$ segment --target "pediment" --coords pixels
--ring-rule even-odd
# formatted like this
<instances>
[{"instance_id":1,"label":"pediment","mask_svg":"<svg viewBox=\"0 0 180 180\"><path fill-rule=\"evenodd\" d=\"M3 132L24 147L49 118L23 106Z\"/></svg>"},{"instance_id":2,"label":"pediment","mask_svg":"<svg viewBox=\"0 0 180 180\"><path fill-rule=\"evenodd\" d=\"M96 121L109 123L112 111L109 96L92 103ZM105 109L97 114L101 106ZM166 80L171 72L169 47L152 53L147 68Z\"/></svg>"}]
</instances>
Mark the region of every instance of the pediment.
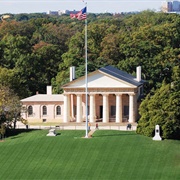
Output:
<instances>
[{"instance_id":1,"label":"pediment","mask_svg":"<svg viewBox=\"0 0 180 180\"><path fill-rule=\"evenodd\" d=\"M116 78L97 70L98 71L96 71L92 73L88 74L88 88L121 88L128 88L137 87L129 83L118 78ZM86 87L85 80L85 76L82 77L77 79L68 83L69 84L64 85L63 88L84 88Z\"/></svg>"}]
</instances>

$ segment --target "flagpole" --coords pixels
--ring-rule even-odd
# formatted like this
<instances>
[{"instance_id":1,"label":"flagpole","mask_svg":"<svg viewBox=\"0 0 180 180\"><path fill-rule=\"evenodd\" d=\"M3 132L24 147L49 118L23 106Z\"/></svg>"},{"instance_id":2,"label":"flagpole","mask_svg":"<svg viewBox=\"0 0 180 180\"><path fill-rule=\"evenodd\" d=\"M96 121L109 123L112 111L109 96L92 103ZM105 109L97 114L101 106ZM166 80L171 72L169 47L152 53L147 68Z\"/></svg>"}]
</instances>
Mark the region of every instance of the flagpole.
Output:
<instances>
[{"instance_id":1,"label":"flagpole","mask_svg":"<svg viewBox=\"0 0 180 180\"><path fill-rule=\"evenodd\" d=\"M85 25L85 90L86 94L85 92L86 98L86 133L85 138L88 138L88 83L87 70L88 72L87 63L87 14L86 14ZM87 2L85 3L86 9L86 13L87 13Z\"/></svg>"}]
</instances>

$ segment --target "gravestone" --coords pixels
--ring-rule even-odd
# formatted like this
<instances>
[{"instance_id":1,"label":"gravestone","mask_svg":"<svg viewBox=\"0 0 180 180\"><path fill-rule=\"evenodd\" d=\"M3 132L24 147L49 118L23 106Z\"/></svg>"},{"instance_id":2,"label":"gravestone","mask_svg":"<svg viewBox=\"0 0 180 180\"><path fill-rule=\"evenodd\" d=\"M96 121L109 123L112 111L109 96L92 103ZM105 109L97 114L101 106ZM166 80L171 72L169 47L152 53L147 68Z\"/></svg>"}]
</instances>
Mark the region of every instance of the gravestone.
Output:
<instances>
[{"instance_id":1,"label":"gravestone","mask_svg":"<svg viewBox=\"0 0 180 180\"><path fill-rule=\"evenodd\" d=\"M153 140L156 140L161 141L162 139L160 136L160 130L159 125L156 125L155 128L155 137L154 135Z\"/></svg>"},{"instance_id":2,"label":"gravestone","mask_svg":"<svg viewBox=\"0 0 180 180\"><path fill-rule=\"evenodd\" d=\"M48 134L45 136L56 136L55 129L50 129Z\"/></svg>"}]
</instances>

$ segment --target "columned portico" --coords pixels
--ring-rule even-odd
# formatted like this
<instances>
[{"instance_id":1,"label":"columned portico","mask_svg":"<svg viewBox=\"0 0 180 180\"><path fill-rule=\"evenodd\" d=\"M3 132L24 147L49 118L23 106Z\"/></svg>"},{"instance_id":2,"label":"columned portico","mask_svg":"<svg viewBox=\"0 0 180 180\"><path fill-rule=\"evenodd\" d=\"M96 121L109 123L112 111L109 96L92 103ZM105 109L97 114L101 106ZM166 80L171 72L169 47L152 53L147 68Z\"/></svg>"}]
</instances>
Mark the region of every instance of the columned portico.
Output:
<instances>
[{"instance_id":1,"label":"columned portico","mask_svg":"<svg viewBox=\"0 0 180 180\"><path fill-rule=\"evenodd\" d=\"M90 121L91 123L95 122L96 113L95 108L95 94L90 94Z\"/></svg>"},{"instance_id":2,"label":"columned portico","mask_svg":"<svg viewBox=\"0 0 180 180\"><path fill-rule=\"evenodd\" d=\"M122 94L116 94L116 121L114 122L118 123L122 123Z\"/></svg>"},{"instance_id":3,"label":"columned portico","mask_svg":"<svg viewBox=\"0 0 180 180\"><path fill-rule=\"evenodd\" d=\"M76 122L80 123L82 120L82 95L81 94L77 94L77 111L76 118Z\"/></svg>"},{"instance_id":4,"label":"columned portico","mask_svg":"<svg viewBox=\"0 0 180 180\"><path fill-rule=\"evenodd\" d=\"M109 97L108 99L109 95L107 94L103 94L103 123L105 123L109 122Z\"/></svg>"},{"instance_id":5,"label":"columned portico","mask_svg":"<svg viewBox=\"0 0 180 180\"><path fill-rule=\"evenodd\" d=\"M68 94L64 94L64 121L62 122L67 123L69 121L70 115L70 107L69 109L70 105L70 99Z\"/></svg>"},{"instance_id":6,"label":"columned portico","mask_svg":"<svg viewBox=\"0 0 180 180\"><path fill-rule=\"evenodd\" d=\"M135 94L129 94L129 122L131 123L135 122L135 103L134 105L135 99Z\"/></svg>"}]
</instances>

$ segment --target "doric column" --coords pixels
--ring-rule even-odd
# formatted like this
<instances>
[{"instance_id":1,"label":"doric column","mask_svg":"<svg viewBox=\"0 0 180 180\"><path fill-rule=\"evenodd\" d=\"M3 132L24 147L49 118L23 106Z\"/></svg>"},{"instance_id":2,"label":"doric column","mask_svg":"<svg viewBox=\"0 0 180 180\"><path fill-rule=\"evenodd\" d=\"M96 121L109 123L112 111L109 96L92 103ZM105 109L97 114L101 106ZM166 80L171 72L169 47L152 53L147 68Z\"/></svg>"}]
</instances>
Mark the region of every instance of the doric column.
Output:
<instances>
[{"instance_id":1,"label":"doric column","mask_svg":"<svg viewBox=\"0 0 180 180\"><path fill-rule=\"evenodd\" d=\"M64 123L67 123L69 121L70 115L70 101L69 103L70 99L68 94L64 94Z\"/></svg>"},{"instance_id":2,"label":"doric column","mask_svg":"<svg viewBox=\"0 0 180 180\"><path fill-rule=\"evenodd\" d=\"M76 118L76 122L79 123L82 121L82 95L81 94L77 94L77 111Z\"/></svg>"},{"instance_id":3,"label":"doric column","mask_svg":"<svg viewBox=\"0 0 180 180\"><path fill-rule=\"evenodd\" d=\"M135 95L133 94L129 94L129 122L131 123L135 122Z\"/></svg>"},{"instance_id":4,"label":"doric column","mask_svg":"<svg viewBox=\"0 0 180 180\"><path fill-rule=\"evenodd\" d=\"M71 115L72 119L76 118L74 116L74 103L73 94L71 94L70 97L71 111Z\"/></svg>"},{"instance_id":5,"label":"doric column","mask_svg":"<svg viewBox=\"0 0 180 180\"><path fill-rule=\"evenodd\" d=\"M103 123L105 123L109 122L109 103L108 94L103 94Z\"/></svg>"},{"instance_id":6,"label":"doric column","mask_svg":"<svg viewBox=\"0 0 180 180\"><path fill-rule=\"evenodd\" d=\"M95 122L95 114L96 116L95 107L95 94L90 94L90 122Z\"/></svg>"},{"instance_id":7,"label":"doric column","mask_svg":"<svg viewBox=\"0 0 180 180\"><path fill-rule=\"evenodd\" d=\"M82 102L82 115L84 121L86 118L86 103L84 102Z\"/></svg>"},{"instance_id":8,"label":"doric column","mask_svg":"<svg viewBox=\"0 0 180 180\"><path fill-rule=\"evenodd\" d=\"M122 123L122 94L116 94L116 123Z\"/></svg>"}]
</instances>

